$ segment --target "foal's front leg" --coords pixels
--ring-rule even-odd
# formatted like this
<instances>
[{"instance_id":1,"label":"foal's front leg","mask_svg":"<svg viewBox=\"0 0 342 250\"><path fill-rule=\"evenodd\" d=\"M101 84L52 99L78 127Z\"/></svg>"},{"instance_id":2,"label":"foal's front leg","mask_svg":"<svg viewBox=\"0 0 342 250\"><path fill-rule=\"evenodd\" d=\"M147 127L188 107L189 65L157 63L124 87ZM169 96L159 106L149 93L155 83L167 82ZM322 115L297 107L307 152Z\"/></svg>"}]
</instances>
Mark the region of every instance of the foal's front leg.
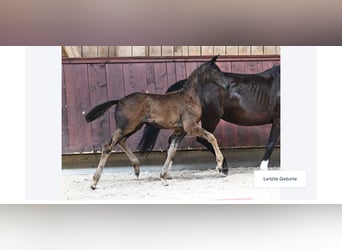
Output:
<instances>
[{"instance_id":1,"label":"foal's front leg","mask_svg":"<svg viewBox=\"0 0 342 250\"><path fill-rule=\"evenodd\" d=\"M192 135L200 137L206 139L213 147L215 153L217 164L216 168L221 174L222 170L222 166L224 158L220 150L215 137L213 134L207 131L198 125L196 124L191 124L193 125L188 125L184 127L184 130L188 133Z\"/></svg>"}]
</instances>

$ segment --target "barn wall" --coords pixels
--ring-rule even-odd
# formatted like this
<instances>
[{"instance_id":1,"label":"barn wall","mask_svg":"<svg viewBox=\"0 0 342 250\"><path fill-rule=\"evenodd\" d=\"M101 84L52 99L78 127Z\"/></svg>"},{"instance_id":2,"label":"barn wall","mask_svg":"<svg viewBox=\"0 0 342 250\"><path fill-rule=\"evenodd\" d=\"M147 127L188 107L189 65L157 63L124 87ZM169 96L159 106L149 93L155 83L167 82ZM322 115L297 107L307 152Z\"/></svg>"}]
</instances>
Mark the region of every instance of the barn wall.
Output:
<instances>
[{"instance_id":1,"label":"barn wall","mask_svg":"<svg viewBox=\"0 0 342 250\"><path fill-rule=\"evenodd\" d=\"M215 55L220 54L221 56L228 55L276 55L280 54L280 46L63 46L64 57L75 58L110 57L108 58L117 57L140 56L198 56Z\"/></svg>"},{"instance_id":2,"label":"barn wall","mask_svg":"<svg viewBox=\"0 0 342 250\"><path fill-rule=\"evenodd\" d=\"M166 89L172 84L189 76L194 69L202 63L206 61L211 57L141 57L137 58L127 57L123 58L101 59L97 58L87 59L83 58L73 59L64 59L62 67L63 72L62 95L62 150L63 154L94 152L100 151L102 143L109 139L115 127L115 123L113 115L114 108L110 109L104 116L90 123L86 123L83 115L96 105L111 99L118 99L133 92L165 93ZM221 121L215 132L219 144L221 148L252 146L264 146L268 137L270 126L246 127L238 126ZM257 73L265 70L280 62L279 56L263 57L220 57L217 63L223 71L242 73ZM166 150L168 145L168 138L172 131L168 130L162 130L154 150ZM182 149L196 149L203 148L193 137L187 136L179 147ZM141 137L142 129L128 139L128 145L134 150ZM119 147L114 150L120 151Z\"/></svg>"}]
</instances>

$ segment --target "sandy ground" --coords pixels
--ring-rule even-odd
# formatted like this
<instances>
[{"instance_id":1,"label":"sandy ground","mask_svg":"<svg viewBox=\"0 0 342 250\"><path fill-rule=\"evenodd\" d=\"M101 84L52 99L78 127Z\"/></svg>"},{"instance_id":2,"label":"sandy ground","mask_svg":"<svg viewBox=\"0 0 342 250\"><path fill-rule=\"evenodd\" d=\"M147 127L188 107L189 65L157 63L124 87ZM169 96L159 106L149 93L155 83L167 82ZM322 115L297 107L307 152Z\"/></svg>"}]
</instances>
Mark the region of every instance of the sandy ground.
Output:
<instances>
[{"instance_id":1,"label":"sandy ground","mask_svg":"<svg viewBox=\"0 0 342 250\"><path fill-rule=\"evenodd\" d=\"M91 190L90 188L92 177L95 169L83 169L63 170L63 174L62 195L64 200L111 200L114 202L130 202L134 201L141 202L174 202L178 201L187 203L193 201L207 203L213 203L223 201L250 201L267 202L280 200L280 193L279 189L268 189L254 188L254 179L253 172L259 168L245 167L230 168L228 177L223 177L214 169L209 169L205 166L195 169L190 169L185 166L175 166L171 174L174 179L168 180L168 186L163 186L159 178L160 167L142 167L139 179L134 176L132 167L117 167L105 168L96 190ZM276 167L271 170L280 169Z\"/></svg>"}]
</instances>

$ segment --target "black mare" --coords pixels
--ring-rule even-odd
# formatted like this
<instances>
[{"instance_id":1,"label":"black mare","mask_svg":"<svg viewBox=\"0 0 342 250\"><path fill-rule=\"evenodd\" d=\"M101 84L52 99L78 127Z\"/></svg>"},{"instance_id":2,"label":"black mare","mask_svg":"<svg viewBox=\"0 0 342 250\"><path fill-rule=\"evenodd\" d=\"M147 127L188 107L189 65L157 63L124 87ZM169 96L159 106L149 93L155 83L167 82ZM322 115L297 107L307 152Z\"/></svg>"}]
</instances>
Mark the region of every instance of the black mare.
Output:
<instances>
[{"instance_id":1,"label":"black mare","mask_svg":"<svg viewBox=\"0 0 342 250\"><path fill-rule=\"evenodd\" d=\"M260 169L267 170L269 159L280 134L280 66L277 65L265 71L257 74L241 74L226 72L224 74L228 84L228 91L225 91L213 84L208 84L202 89L203 93L203 100L202 107L203 111L201 119L202 127L206 130L212 133L215 129L221 119L234 124L246 126L252 126L268 124L272 124L270 133L266 147L266 151L260 164ZM138 148L143 154L152 151L160 130L152 125L146 125L140 142ZM186 78L172 85L166 92L182 89L186 82ZM213 153L214 153L212 146L205 139L197 137L197 140ZM223 173L228 174L228 167L226 159L224 157L223 169Z\"/></svg>"}]
</instances>

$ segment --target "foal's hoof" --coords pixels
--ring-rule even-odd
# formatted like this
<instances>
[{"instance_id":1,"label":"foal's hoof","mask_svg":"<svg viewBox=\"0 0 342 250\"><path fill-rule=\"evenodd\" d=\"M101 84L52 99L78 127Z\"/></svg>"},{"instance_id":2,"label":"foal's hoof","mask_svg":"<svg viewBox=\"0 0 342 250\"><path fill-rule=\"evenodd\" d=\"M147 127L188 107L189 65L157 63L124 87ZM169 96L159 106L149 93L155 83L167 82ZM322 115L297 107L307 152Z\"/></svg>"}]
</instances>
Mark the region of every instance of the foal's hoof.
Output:
<instances>
[{"instance_id":1,"label":"foal's hoof","mask_svg":"<svg viewBox=\"0 0 342 250\"><path fill-rule=\"evenodd\" d=\"M135 172L135 176L138 178L139 178L140 172Z\"/></svg>"},{"instance_id":2,"label":"foal's hoof","mask_svg":"<svg viewBox=\"0 0 342 250\"><path fill-rule=\"evenodd\" d=\"M91 189L94 190L96 189L96 187L92 185L91 184Z\"/></svg>"},{"instance_id":3,"label":"foal's hoof","mask_svg":"<svg viewBox=\"0 0 342 250\"><path fill-rule=\"evenodd\" d=\"M164 174L160 174L160 179L162 183L164 186L168 186L169 185L167 181L167 174L166 173Z\"/></svg>"}]
</instances>

